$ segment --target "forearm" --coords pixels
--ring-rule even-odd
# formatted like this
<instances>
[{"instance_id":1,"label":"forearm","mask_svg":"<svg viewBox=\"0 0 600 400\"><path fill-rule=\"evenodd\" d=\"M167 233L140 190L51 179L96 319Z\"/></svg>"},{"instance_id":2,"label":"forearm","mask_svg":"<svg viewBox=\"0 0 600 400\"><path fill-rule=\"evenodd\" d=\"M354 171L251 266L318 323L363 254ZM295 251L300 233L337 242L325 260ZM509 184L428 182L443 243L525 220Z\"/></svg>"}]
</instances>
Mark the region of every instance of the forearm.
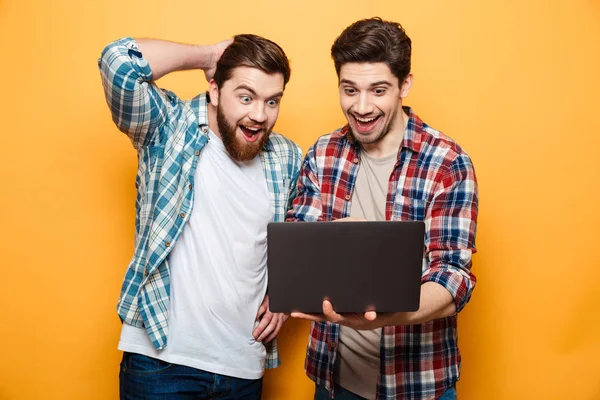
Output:
<instances>
[{"instance_id":1,"label":"forearm","mask_svg":"<svg viewBox=\"0 0 600 400\"><path fill-rule=\"evenodd\" d=\"M415 312L406 312L394 313L382 316L380 326L409 325L420 324L434 320L450 316L456 314L456 307L451 293L444 287L434 282L426 282L421 286L420 305L419 310Z\"/></svg>"},{"instance_id":2,"label":"forearm","mask_svg":"<svg viewBox=\"0 0 600 400\"><path fill-rule=\"evenodd\" d=\"M413 312L384 313L378 314L374 311L368 311L363 314L339 314L334 311L333 306L328 300L323 300L323 314L319 315L306 314L295 312L291 314L292 317L305 319L322 322L327 321L347 326L359 330L371 330L381 328L387 326L410 325L421 324L430 321L450 316L456 313L456 308L453 297L447 289L440 285L434 282L427 282L421 285L421 298L419 311Z\"/></svg>"},{"instance_id":3,"label":"forearm","mask_svg":"<svg viewBox=\"0 0 600 400\"><path fill-rule=\"evenodd\" d=\"M152 39L136 39L138 47L143 56L148 62L152 71L152 79L156 80L167 74L172 72L193 69L205 69L215 63L214 59L215 55L212 46L194 45L178 43Z\"/></svg>"}]
</instances>

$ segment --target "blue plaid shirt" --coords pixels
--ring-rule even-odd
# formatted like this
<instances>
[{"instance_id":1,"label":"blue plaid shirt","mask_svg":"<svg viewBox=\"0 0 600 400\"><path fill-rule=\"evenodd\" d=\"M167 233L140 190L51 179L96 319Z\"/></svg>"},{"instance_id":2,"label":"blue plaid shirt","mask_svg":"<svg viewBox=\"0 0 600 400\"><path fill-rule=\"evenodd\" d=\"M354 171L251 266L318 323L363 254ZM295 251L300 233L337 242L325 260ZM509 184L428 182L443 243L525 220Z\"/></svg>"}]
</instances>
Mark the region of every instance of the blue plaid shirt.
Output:
<instances>
[{"instance_id":1,"label":"blue plaid shirt","mask_svg":"<svg viewBox=\"0 0 600 400\"><path fill-rule=\"evenodd\" d=\"M114 121L118 128L128 136L138 152L135 250L126 273L117 307L118 314L124 322L137 327L144 327L155 348L159 350L166 346L168 334L168 310L170 294L169 255L187 223L194 204L194 175L198 159L207 141L208 119L206 94L201 94L189 101L182 101L174 93L158 88L152 81L152 71L132 38L124 38L108 45L102 53L99 64L106 99ZM281 135L273 132L260 155L273 208L274 222L284 221L289 199L294 197L295 184L302 160L301 150L295 143ZM280 363L276 340L267 345L267 368L277 367Z\"/></svg>"}]
</instances>

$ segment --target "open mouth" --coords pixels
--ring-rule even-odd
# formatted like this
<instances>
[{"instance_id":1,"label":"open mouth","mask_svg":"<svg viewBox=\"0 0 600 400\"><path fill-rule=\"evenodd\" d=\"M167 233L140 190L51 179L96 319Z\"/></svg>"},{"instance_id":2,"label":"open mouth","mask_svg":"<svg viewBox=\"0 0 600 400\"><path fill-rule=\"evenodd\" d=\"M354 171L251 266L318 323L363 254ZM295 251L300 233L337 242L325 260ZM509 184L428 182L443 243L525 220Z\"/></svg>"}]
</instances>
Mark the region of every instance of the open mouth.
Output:
<instances>
[{"instance_id":1,"label":"open mouth","mask_svg":"<svg viewBox=\"0 0 600 400\"><path fill-rule=\"evenodd\" d=\"M381 118L381 115L369 117L359 117L355 115L351 115L354 120L356 129L360 133L368 133L372 131L375 127Z\"/></svg>"},{"instance_id":2,"label":"open mouth","mask_svg":"<svg viewBox=\"0 0 600 400\"><path fill-rule=\"evenodd\" d=\"M257 141L262 131L262 127L255 127L249 126L239 125L240 129L241 130L246 141L252 143Z\"/></svg>"}]
</instances>

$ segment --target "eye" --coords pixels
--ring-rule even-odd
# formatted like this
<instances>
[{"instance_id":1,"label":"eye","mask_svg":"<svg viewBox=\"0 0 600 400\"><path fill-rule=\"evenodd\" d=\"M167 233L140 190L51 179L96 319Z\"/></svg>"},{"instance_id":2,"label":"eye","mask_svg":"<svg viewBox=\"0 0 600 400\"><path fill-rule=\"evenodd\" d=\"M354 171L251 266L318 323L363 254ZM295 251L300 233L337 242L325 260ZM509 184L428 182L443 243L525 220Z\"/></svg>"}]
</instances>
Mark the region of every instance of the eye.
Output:
<instances>
[{"instance_id":1,"label":"eye","mask_svg":"<svg viewBox=\"0 0 600 400\"><path fill-rule=\"evenodd\" d=\"M240 97L240 101L244 104L249 104L252 100L250 96L244 95Z\"/></svg>"},{"instance_id":2,"label":"eye","mask_svg":"<svg viewBox=\"0 0 600 400\"><path fill-rule=\"evenodd\" d=\"M356 92L357 91L353 88L344 88L344 90L345 94L350 96L355 94Z\"/></svg>"},{"instance_id":3,"label":"eye","mask_svg":"<svg viewBox=\"0 0 600 400\"><path fill-rule=\"evenodd\" d=\"M273 99L267 101L267 105L272 108L274 108L278 106L279 104L279 100Z\"/></svg>"},{"instance_id":4,"label":"eye","mask_svg":"<svg viewBox=\"0 0 600 400\"><path fill-rule=\"evenodd\" d=\"M386 93L386 89L384 88L377 88L373 90L376 95L384 95Z\"/></svg>"}]
</instances>

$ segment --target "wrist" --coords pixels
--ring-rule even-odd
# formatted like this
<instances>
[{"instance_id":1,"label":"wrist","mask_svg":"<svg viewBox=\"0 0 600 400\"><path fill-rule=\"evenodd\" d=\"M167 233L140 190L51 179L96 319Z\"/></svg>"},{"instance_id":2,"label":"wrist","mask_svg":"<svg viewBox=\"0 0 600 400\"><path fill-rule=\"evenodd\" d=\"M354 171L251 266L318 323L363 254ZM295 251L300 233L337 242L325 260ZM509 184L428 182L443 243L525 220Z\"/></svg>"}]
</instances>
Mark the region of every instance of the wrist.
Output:
<instances>
[{"instance_id":1,"label":"wrist","mask_svg":"<svg viewBox=\"0 0 600 400\"><path fill-rule=\"evenodd\" d=\"M415 312L398 312L389 314L389 316L384 326L410 325L414 325L422 323L422 315L417 311Z\"/></svg>"},{"instance_id":2,"label":"wrist","mask_svg":"<svg viewBox=\"0 0 600 400\"><path fill-rule=\"evenodd\" d=\"M215 55L214 46L208 45L193 45L192 47L191 56L189 60L189 69L200 69L204 70L212 68L216 63L214 61Z\"/></svg>"}]
</instances>

